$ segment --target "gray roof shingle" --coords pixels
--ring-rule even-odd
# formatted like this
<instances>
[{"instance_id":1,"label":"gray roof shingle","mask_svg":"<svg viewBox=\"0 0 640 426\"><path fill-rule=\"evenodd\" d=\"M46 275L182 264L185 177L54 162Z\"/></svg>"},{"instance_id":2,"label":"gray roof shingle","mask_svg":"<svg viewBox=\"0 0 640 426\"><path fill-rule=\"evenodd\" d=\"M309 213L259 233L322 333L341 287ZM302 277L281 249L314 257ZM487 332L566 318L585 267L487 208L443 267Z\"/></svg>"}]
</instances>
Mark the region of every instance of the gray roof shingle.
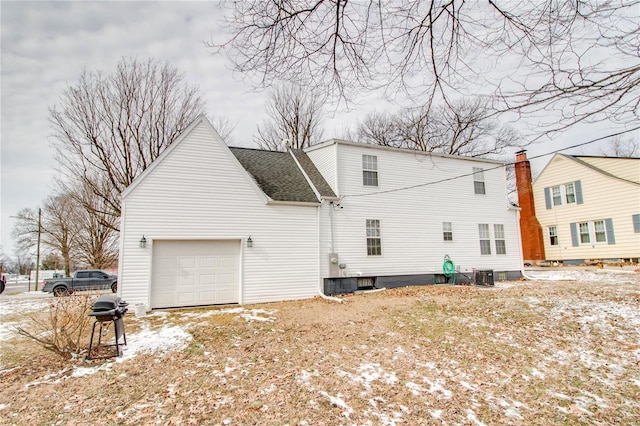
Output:
<instances>
[{"instance_id":1,"label":"gray roof shingle","mask_svg":"<svg viewBox=\"0 0 640 426\"><path fill-rule=\"evenodd\" d=\"M273 200L277 201L318 203L319 201L310 185L292 157L288 152L270 151L246 148L230 148L231 151L245 169L253 178L264 193ZM323 185L329 186L314 166L314 177L309 177L316 186L316 179L318 183L326 191ZM300 158L296 153L296 157L301 164L305 162L305 170L309 176L307 169L307 162L314 164L303 152ZM318 190L323 196L322 191Z\"/></svg>"},{"instance_id":2,"label":"gray roof shingle","mask_svg":"<svg viewBox=\"0 0 640 426\"><path fill-rule=\"evenodd\" d=\"M315 165L304 151L296 149L292 151L294 155L318 192L322 197L333 198L337 198L335 194Z\"/></svg>"}]
</instances>

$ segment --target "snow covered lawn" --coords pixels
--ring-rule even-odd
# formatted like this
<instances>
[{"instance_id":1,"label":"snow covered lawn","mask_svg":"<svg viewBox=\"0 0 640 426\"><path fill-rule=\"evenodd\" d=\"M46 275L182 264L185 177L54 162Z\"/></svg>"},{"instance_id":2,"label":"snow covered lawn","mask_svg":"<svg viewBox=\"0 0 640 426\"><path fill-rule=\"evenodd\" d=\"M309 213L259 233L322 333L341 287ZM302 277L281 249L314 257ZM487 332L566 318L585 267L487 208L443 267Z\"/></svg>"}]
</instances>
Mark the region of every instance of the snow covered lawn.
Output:
<instances>
[{"instance_id":1,"label":"snow covered lawn","mask_svg":"<svg viewBox=\"0 0 640 426\"><path fill-rule=\"evenodd\" d=\"M0 423L24 425L41 424L259 424L323 425L468 424L640 424L640 273L594 270L531 272L544 280L498 283L494 288L457 286L412 287L344 297L345 305L319 299L254 306L209 308L155 312L140 319L128 314L125 320L128 344L121 359L103 361L62 361L11 331L16 324L28 324L28 316L45 309L52 300L0 297Z\"/></svg>"}]
</instances>

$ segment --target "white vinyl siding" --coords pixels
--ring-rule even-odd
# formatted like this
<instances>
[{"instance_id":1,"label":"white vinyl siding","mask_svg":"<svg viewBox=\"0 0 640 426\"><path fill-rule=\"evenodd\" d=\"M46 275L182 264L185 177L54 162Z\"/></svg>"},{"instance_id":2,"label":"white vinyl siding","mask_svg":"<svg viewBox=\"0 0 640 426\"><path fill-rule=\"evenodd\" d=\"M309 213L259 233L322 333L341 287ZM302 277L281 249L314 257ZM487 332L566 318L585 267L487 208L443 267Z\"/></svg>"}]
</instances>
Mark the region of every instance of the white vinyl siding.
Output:
<instances>
[{"instance_id":1,"label":"white vinyl siding","mask_svg":"<svg viewBox=\"0 0 640 426\"><path fill-rule=\"evenodd\" d=\"M318 249L318 208L314 206L267 204L267 199L222 141L214 136L213 130L208 123L201 121L190 128L189 132L169 148L135 186L124 193L119 273L120 290L124 299L131 304L140 303L150 306L150 289L154 240L245 240L251 235L254 247L241 246L240 269L239 303L254 303L307 298L317 295L319 290ZM139 248L139 241L143 234L147 240L147 249Z\"/></svg>"},{"instance_id":2,"label":"white vinyl siding","mask_svg":"<svg viewBox=\"0 0 640 426\"><path fill-rule=\"evenodd\" d=\"M338 187L337 162L337 147L334 143L327 145L316 145L305 151L307 154L336 195L340 193L340 188Z\"/></svg>"},{"instance_id":3,"label":"white vinyl siding","mask_svg":"<svg viewBox=\"0 0 640 426\"><path fill-rule=\"evenodd\" d=\"M338 253L340 263L345 265L344 276L383 276L425 274L441 269L444 255L448 254L453 261L463 269L468 268L519 271L522 263L520 251L508 249L519 246L517 210L508 208L505 172L503 168L496 168L497 161L450 156L350 143L336 142L340 194L343 198L338 209L331 209L324 204L320 214L322 237L320 245L322 278L329 277L329 262L325 260L328 253ZM504 223L507 255L495 255L481 256L478 247L478 222ZM473 208L469 208L472 179L454 179L404 190L397 189L423 183L445 180L462 174L473 167L483 168L487 188L495 188L485 195L473 199ZM379 219L381 224L382 256L368 256L365 245L365 219ZM379 187L363 187L362 182L362 154L369 154L378 156ZM453 241L444 241L442 222L451 222L454 231ZM310 150L313 154L325 148ZM331 229L334 237L332 244Z\"/></svg>"}]
</instances>

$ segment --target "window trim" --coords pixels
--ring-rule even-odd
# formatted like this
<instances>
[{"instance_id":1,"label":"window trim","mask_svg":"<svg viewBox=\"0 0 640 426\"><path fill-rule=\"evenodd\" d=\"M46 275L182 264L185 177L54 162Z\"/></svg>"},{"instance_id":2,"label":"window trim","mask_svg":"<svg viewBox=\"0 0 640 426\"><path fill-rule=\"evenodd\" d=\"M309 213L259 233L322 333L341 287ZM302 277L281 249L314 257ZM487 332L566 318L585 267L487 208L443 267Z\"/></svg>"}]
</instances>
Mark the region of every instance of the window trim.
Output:
<instances>
[{"instance_id":1,"label":"window trim","mask_svg":"<svg viewBox=\"0 0 640 426\"><path fill-rule=\"evenodd\" d=\"M563 206L583 204L581 184L581 180L578 180L569 182L544 188L546 209L559 208Z\"/></svg>"},{"instance_id":2,"label":"window trim","mask_svg":"<svg viewBox=\"0 0 640 426\"><path fill-rule=\"evenodd\" d=\"M479 235L480 251L481 256L488 256L492 254L491 249L491 233L489 224L484 223L480 223L478 226ZM482 232L486 230L486 233Z\"/></svg>"},{"instance_id":3,"label":"window trim","mask_svg":"<svg viewBox=\"0 0 640 426\"><path fill-rule=\"evenodd\" d=\"M559 246L559 242L558 229L557 225L551 225L547 227L547 235L549 239L549 246L556 247L554 246ZM554 242L554 237L555 239L555 245Z\"/></svg>"},{"instance_id":4,"label":"window trim","mask_svg":"<svg viewBox=\"0 0 640 426\"><path fill-rule=\"evenodd\" d=\"M378 160L378 156L369 154L362 154L362 179L363 186L374 187L378 187L379 185ZM375 184L371 183L373 181L373 177L375 177Z\"/></svg>"},{"instance_id":5,"label":"window trim","mask_svg":"<svg viewBox=\"0 0 640 426\"><path fill-rule=\"evenodd\" d=\"M443 241L449 243L447 242L452 242L454 241L453 236L453 227L452 222L442 222L442 231ZM448 240L447 238L447 234L449 234L450 238ZM448 230L446 226L446 225L448 225Z\"/></svg>"},{"instance_id":6,"label":"window trim","mask_svg":"<svg viewBox=\"0 0 640 426\"><path fill-rule=\"evenodd\" d=\"M496 252L496 255L507 255L506 246L506 241L504 224L494 224L494 236ZM500 247L498 242L501 242Z\"/></svg>"},{"instance_id":7,"label":"window trim","mask_svg":"<svg viewBox=\"0 0 640 426\"><path fill-rule=\"evenodd\" d=\"M382 256L381 229L381 223L379 219L366 219L365 225L366 245L367 256ZM370 232L371 230L376 231L373 233L378 235L371 235ZM376 242L378 244L369 244ZM372 249L375 249L375 252L372 252Z\"/></svg>"},{"instance_id":8,"label":"window trim","mask_svg":"<svg viewBox=\"0 0 640 426\"><path fill-rule=\"evenodd\" d=\"M632 214L632 219L633 229L634 233L640 233L640 214L634 214L633 216Z\"/></svg>"},{"instance_id":9,"label":"window trim","mask_svg":"<svg viewBox=\"0 0 640 426\"><path fill-rule=\"evenodd\" d=\"M572 244L574 247L591 245L611 245L615 244L615 236L613 224L613 220L609 217L604 219L600 219L571 223L570 226L572 234Z\"/></svg>"},{"instance_id":10,"label":"window trim","mask_svg":"<svg viewBox=\"0 0 640 426\"><path fill-rule=\"evenodd\" d=\"M473 174L474 194L481 195L486 195L486 183L484 173L485 169L478 167L472 167ZM480 186L477 184L482 184L480 193Z\"/></svg>"}]
</instances>

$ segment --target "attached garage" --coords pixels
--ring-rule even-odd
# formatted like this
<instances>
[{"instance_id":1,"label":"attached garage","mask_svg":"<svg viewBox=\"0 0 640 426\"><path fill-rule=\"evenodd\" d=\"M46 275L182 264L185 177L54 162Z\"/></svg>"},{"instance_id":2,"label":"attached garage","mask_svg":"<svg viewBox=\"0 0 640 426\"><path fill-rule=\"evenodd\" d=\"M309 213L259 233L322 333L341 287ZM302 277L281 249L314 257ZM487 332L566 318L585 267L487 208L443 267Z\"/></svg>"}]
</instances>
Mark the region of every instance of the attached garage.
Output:
<instances>
[{"instance_id":1,"label":"attached garage","mask_svg":"<svg viewBox=\"0 0 640 426\"><path fill-rule=\"evenodd\" d=\"M241 240L155 240L153 244L153 253L151 289L151 308L179 307L218 304L239 303L240 263Z\"/></svg>"}]
</instances>

